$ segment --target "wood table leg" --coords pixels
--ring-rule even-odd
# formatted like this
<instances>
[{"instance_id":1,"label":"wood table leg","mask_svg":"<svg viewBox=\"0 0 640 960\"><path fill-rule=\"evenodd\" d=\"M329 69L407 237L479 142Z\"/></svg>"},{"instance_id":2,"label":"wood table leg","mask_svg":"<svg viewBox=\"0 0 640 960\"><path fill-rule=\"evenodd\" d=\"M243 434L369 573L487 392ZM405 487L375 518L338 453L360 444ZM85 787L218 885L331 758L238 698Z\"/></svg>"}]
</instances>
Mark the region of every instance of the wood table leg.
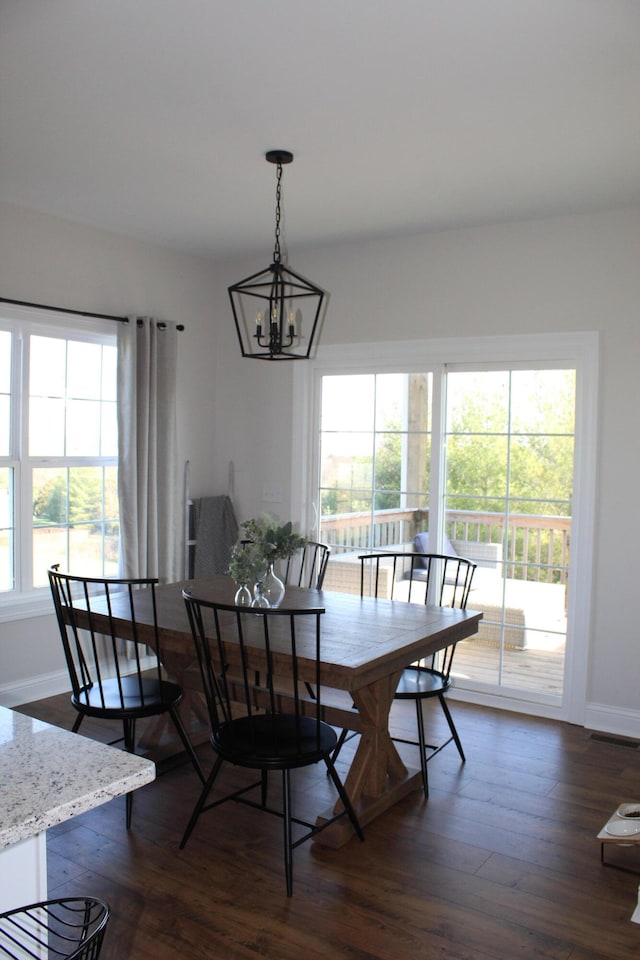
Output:
<instances>
[{"instance_id":1,"label":"wood table leg","mask_svg":"<svg viewBox=\"0 0 640 960\"><path fill-rule=\"evenodd\" d=\"M198 666L192 655L187 656L168 653L163 656L163 664L169 677L181 687L183 694L183 700L178 709L189 738L194 745L207 742L210 736L209 720ZM167 735L179 745L179 750L183 749L174 726L166 713L150 721L139 740L139 746L144 750L151 751L158 746Z\"/></svg>"},{"instance_id":2,"label":"wood table leg","mask_svg":"<svg viewBox=\"0 0 640 960\"><path fill-rule=\"evenodd\" d=\"M401 671L374 682L352 693L354 704L358 711L361 723L361 736L345 781L345 788L355 807L361 826L368 823L413 790L422 788L421 771L406 768L389 734L389 715ZM333 847L342 846L354 833L348 820L343 818L319 834L316 842ZM318 818L320 822L329 816L325 815ZM342 808L339 801L334 810Z\"/></svg>"}]
</instances>

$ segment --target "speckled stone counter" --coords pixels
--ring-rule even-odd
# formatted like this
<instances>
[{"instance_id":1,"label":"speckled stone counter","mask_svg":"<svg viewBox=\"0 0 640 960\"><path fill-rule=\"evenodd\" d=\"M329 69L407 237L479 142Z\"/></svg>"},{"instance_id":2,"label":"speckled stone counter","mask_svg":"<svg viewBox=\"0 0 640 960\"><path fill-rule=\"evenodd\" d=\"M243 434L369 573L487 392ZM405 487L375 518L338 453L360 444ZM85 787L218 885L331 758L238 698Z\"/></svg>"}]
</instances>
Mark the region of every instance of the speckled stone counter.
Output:
<instances>
[{"instance_id":1,"label":"speckled stone counter","mask_svg":"<svg viewBox=\"0 0 640 960\"><path fill-rule=\"evenodd\" d=\"M155 778L155 765L149 761L0 706L0 910L7 909L6 904L20 905L23 901L16 891L33 894L35 899L41 898L46 887L46 847L44 839L46 829L146 784Z\"/></svg>"}]
</instances>

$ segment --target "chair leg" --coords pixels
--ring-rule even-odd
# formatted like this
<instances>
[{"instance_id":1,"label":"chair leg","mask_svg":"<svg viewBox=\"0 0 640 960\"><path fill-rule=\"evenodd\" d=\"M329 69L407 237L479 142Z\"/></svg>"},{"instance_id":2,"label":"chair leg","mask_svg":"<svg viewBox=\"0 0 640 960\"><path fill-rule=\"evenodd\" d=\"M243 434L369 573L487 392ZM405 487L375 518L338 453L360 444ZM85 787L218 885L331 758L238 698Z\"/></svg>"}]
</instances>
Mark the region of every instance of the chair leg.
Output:
<instances>
[{"instance_id":1,"label":"chair leg","mask_svg":"<svg viewBox=\"0 0 640 960\"><path fill-rule=\"evenodd\" d=\"M171 717L185 749L188 754L200 780L204 785L205 781L205 777L198 758L192 745L189 739L181 719L176 708L171 708L170 713Z\"/></svg>"},{"instance_id":2,"label":"chair leg","mask_svg":"<svg viewBox=\"0 0 640 960\"><path fill-rule=\"evenodd\" d=\"M336 760L346 740L349 733L348 728L343 728L340 734L331 756L331 761L335 764Z\"/></svg>"},{"instance_id":3,"label":"chair leg","mask_svg":"<svg viewBox=\"0 0 640 960\"><path fill-rule=\"evenodd\" d=\"M84 715L79 712L76 718L72 727L72 732L77 732L82 722Z\"/></svg>"},{"instance_id":4,"label":"chair leg","mask_svg":"<svg viewBox=\"0 0 640 960\"><path fill-rule=\"evenodd\" d=\"M126 829L129 830L131 829L132 816L133 794L130 792L126 794Z\"/></svg>"},{"instance_id":5,"label":"chair leg","mask_svg":"<svg viewBox=\"0 0 640 960\"><path fill-rule=\"evenodd\" d=\"M203 787L180 844L180 849L184 849L187 842L203 809L211 789L223 763L223 759L218 756L215 761L213 768Z\"/></svg>"},{"instance_id":6,"label":"chair leg","mask_svg":"<svg viewBox=\"0 0 640 960\"><path fill-rule=\"evenodd\" d=\"M123 735L125 748L126 752L134 753L135 739L135 720L131 719L123 719ZM133 800L133 792L126 793L126 828L128 831L131 827Z\"/></svg>"},{"instance_id":7,"label":"chair leg","mask_svg":"<svg viewBox=\"0 0 640 960\"><path fill-rule=\"evenodd\" d=\"M427 747L425 740L424 723L424 717L422 707L422 701L416 698L416 716L421 768L423 781L423 785L425 798L428 798L429 794L428 780L427 761L426 751Z\"/></svg>"},{"instance_id":8,"label":"chair leg","mask_svg":"<svg viewBox=\"0 0 640 960\"><path fill-rule=\"evenodd\" d=\"M325 757L328 772L334 784L351 823L359 839L363 842L364 836L352 803L330 757Z\"/></svg>"},{"instance_id":9,"label":"chair leg","mask_svg":"<svg viewBox=\"0 0 640 960\"><path fill-rule=\"evenodd\" d=\"M261 775L261 803L262 807L266 807L268 790L268 775L267 770L262 770Z\"/></svg>"},{"instance_id":10,"label":"chair leg","mask_svg":"<svg viewBox=\"0 0 640 960\"><path fill-rule=\"evenodd\" d=\"M287 897L292 897L292 876L293 872L292 851L291 797L290 792L290 771L284 768L282 780L283 800L284 855Z\"/></svg>"},{"instance_id":11,"label":"chair leg","mask_svg":"<svg viewBox=\"0 0 640 960\"><path fill-rule=\"evenodd\" d=\"M439 700L448 723L452 735L455 742L462 761L465 762L466 759L463 750L459 736L444 696L443 694L439 694Z\"/></svg>"}]
</instances>

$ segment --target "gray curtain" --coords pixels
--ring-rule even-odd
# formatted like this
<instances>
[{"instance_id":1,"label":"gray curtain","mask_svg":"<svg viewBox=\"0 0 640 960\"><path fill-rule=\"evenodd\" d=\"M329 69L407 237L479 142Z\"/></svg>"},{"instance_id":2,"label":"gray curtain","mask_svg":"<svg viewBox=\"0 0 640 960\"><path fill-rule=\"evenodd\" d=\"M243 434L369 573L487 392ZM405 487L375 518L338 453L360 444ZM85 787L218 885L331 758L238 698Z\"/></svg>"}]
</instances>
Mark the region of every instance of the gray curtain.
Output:
<instances>
[{"instance_id":1,"label":"gray curtain","mask_svg":"<svg viewBox=\"0 0 640 960\"><path fill-rule=\"evenodd\" d=\"M129 323L120 324L118 332L118 418L119 450L120 558L121 575L128 577L156 577L169 583L180 578L180 544L178 494L176 407L177 331L175 324L156 322L153 318L132 318Z\"/></svg>"}]
</instances>

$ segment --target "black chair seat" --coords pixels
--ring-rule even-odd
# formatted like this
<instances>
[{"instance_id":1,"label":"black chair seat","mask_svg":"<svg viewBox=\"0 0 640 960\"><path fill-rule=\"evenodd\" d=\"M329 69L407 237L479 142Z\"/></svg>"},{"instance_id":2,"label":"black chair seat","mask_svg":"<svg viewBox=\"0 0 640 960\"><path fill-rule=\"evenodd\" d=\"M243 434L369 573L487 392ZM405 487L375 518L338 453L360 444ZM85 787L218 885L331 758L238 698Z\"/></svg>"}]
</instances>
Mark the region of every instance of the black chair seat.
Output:
<instances>
[{"instance_id":1,"label":"black chair seat","mask_svg":"<svg viewBox=\"0 0 640 960\"><path fill-rule=\"evenodd\" d=\"M221 725L212 738L212 744L217 753L227 761L244 767L277 769L301 767L317 763L336 746L337 736L333 728L323 722L318 725L314 718L282 714L266 715L238 718Z\"/></svg>"},{"instance_id":2,"label":"black chair seat","mask_svg":"<svg viewBox=\"0 0 640 960\"><path fill-rule=\"evenodd\" d=\"M182 701L183 695L180 687L170 681L161 681L145 678L140 681L137 675L121 678L120 682L116 678L103 680L102 686L96 684L81 689L78 695L72 695L72 702L77 710L89 716L98 716L106 718L119 718L128 713L139 718L157 715L176 707Z\"/></svg>"},{"instance_id":3,"label":"black chair seat","mask_svg":"<svg viewBox=\"0 0 640 960\"><path fill-rule=\"evenodd\" d=\"M412 666L404 670L395 693L395 699L410 699L434 697L445 692L451 685L451 680L441 672L418 666Z\"/></svg>"}]
</instances>

